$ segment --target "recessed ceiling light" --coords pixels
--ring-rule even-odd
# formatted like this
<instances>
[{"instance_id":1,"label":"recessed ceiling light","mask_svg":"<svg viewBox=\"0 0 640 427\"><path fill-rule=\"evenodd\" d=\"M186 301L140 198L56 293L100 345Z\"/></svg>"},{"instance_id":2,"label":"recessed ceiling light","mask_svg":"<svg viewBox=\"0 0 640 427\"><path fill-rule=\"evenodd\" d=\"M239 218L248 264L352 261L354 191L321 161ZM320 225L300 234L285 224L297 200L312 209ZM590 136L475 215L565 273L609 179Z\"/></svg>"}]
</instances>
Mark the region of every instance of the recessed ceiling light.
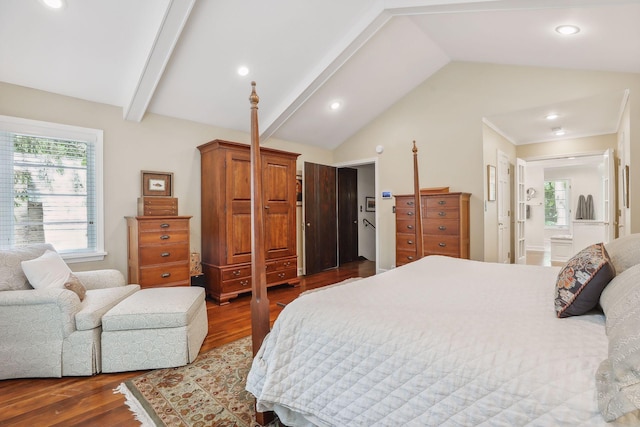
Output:
<instances>
[{"instance_id":1,"label":"recessed ceiling light","mask_svg":"<svg viewBox=\"0 0 640 427\"><path fill-rule=\"evenodd\" d=\"M554 120L558 118L560 116L556 113L551 113L547 115L544 117L548 120Z\"/></svg>"},{"instance_id":2,"label":"recessed ceiling light","mask_svg":"<svg viewBox=\"0 0 640 427\"><path fill-rule=\"evenodd\" d=\"M335 101L330 104L330 108L333 110L336 110L340 108L341 107L341 103L339 101Z\"/></svg>"},{"instance_id":3,"label":"recessed ceiling light","mask_svg":"<svg viewBox=\"0 0 640 427\"><path fill-rule=\"evenodd\" d=\"M240 66L237 71L238 75L242 76L246 76L249 74L249 70L248 67L244 66Z\"/></svg>"},{"instance_id":4,"label":"recessed ceiling light","mask_svg":"<svg viewBox=\"0 0 640 427\"><path fill-rule=\"evenodd\" d=\"M555 31L560 34L565 35L572 35L576 34L580 32L580 28L574 25L562 25L555 28Z\"/></svg>"},{"instance_id":5,"label":"recessed ceiling light","mask_svg":"<svg viewBox=\"0 0 640 427\"><path fill-rule=\"evenodd\" d=\"M55 9L60 9L64 8L66 4L65 0L41 0L43 4L50 8Z\"/></svg>"}]
</instances>

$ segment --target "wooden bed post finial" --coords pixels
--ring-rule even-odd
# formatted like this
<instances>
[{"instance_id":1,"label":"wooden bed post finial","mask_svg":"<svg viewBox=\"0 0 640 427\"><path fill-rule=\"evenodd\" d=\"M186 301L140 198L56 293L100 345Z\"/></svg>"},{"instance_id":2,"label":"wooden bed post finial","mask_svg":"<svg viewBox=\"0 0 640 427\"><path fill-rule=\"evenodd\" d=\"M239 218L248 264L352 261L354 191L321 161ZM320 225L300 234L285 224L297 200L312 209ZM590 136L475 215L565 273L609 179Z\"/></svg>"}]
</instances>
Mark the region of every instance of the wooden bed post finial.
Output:
<instances>
[{"instance_id":1,"label":"wooden bed post finial","mask_svg":"<svg viewBox=\"0 0 640 427\"><path fill-rule=\"evenodd\" d=\"M251 84L252 88L252 91L249 98L251 104L251 108L258 108L257 105L259 102L259 96L257 95L256 88L256 82L252 80Z\"/></svg>"}]
</instances>

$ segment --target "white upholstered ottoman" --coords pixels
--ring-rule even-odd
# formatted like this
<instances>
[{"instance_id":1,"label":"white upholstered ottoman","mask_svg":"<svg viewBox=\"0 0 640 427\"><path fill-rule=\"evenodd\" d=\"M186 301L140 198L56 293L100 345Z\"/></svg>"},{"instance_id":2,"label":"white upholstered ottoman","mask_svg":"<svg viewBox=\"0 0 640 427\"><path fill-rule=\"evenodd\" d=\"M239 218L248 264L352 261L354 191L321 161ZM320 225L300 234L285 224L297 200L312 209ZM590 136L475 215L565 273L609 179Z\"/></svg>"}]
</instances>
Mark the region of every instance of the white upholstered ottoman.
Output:
<instances>
[{"instance_id":1,"label":"white upholstered ottoman","mask_svg":"<svg viewBox=\"0 0 640 427\"><path fill-rule=\"evenodd\" d=\"M140 290L119 303L105 314L102 319L102 330L101 343L103 372L115 372L163 368L181 366L191 362L196 358L208 331L208 324L204 289L200 287L171 287L167 288L149 288Z\"/></svg>"}]
</instances>

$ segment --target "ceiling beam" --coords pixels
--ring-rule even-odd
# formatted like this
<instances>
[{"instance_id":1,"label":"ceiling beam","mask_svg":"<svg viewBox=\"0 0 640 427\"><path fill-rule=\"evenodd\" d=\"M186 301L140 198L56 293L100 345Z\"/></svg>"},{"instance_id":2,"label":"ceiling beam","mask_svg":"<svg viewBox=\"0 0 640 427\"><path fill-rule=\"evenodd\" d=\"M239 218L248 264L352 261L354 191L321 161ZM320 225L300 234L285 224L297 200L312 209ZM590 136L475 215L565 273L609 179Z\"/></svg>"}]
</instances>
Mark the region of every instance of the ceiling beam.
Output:
<instances>
[{"instance_id":1,"label":"ceiling beam","mask_svg":"<svg viewBox=\"0 0 640 427\"><path fill-rule=\"evenodd\" d=\"M175 46L179 38L193 7L195 0L170 0L150 51L140 75L135 89L128 103L124 109L124 119L138 122L142 120Z\"/></svg>"}]
</instances>

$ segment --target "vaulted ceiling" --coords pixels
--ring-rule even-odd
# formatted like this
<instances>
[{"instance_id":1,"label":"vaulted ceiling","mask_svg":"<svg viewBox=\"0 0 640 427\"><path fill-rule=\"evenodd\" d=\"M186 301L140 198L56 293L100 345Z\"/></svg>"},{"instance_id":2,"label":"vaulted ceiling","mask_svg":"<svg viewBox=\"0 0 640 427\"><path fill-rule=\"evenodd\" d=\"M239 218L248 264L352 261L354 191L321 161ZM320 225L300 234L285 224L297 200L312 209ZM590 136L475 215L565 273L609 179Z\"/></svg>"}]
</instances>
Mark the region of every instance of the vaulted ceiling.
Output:
<instances>
[{"instance_id":1,"label":"vaulted ceiling","mask_svg":"<svg viewBox=\"0 0 640 427\"><path fill-rule=\"evenodd\" d=\"M262 138L274 137L333 149L450 61L463 61L640 73L640 0L303 0L67 0L63 10L47 9L40 0L1 0L0 7L0 81L121 107L124 120L140 121L149 112L248 132L248 98L251 80L257 81L259 97ZM615 132L624 92L556 103L575 119L574 136ZM516 143L549 140L549 126L539 119L546 106L532 106L530 110L507 112L485 119ZM582 30L574 36L562 37L553 30L561 24L577 24ZM250 73L242 78L235 71L244 64ZM328 106L338 100L342 107L334 111Z\"/></svg>"}]
</instances>

